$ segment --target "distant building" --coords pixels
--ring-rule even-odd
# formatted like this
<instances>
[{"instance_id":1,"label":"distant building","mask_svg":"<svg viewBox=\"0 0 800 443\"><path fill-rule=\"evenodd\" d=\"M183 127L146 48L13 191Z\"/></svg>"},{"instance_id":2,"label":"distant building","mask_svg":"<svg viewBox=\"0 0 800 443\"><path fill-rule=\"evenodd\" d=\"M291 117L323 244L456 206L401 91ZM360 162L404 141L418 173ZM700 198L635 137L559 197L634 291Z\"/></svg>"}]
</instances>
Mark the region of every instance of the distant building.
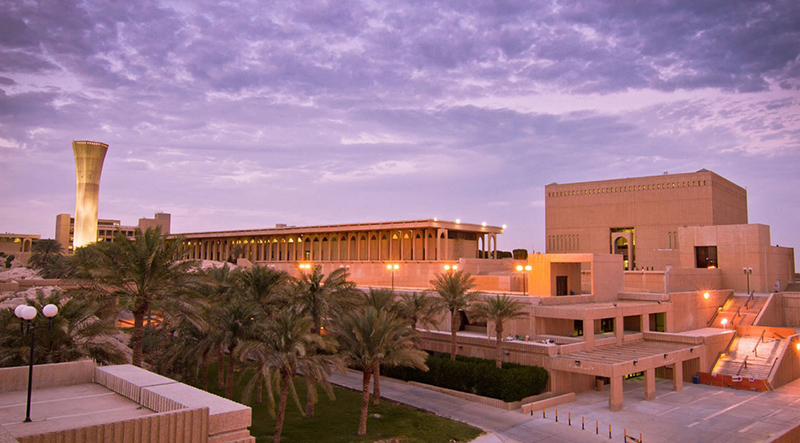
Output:
<instances>
[{"instance_id":1,"label":"distant building","mask_svg":"<svg viewBox=\"0 0 800 443\"><path fill-rule=\"evenodd\" d=\"M118 231L127 237L132 238L136 229L145 230L149 228L160 227L163 234L170 234L171 215L167 213L156 213L153 218L140 218L137 226L126 226L121 224L120 220L106 219L101 219L97 220L96 231L96 242L105 241L112 241ZM67 252L72 253L74 249L74 241L75 219L69 214L59 214L56 218L55 240L58 241Z\"/></svg>"}]
</instances>

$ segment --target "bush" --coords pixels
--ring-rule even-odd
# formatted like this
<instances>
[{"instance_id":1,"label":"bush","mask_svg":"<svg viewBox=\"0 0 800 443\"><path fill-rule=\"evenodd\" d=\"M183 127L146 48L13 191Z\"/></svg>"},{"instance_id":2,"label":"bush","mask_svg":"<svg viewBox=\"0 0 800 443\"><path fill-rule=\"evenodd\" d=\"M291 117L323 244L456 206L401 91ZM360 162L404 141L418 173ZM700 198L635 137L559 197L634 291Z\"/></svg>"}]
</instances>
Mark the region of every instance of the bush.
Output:
<instances>
[{"instance_id":1,"label":"bush","mask_svg":"<svg viewBox=\"0 0 800 443\"><path fill-rule=\"evenodd\" d=\"M504 363L501 369L496 368L494 360L458 356L456 361L450 360L448 356L428 356L426 364L430 370L424 372L417 369L401 367L390 367L382 368L382 375L408 381L414 381L454 390L502 400L508 402L518 401L529 396L541 394L546 388L548 380L548 372L541 367Z\"/></svg>"}]
</instances>

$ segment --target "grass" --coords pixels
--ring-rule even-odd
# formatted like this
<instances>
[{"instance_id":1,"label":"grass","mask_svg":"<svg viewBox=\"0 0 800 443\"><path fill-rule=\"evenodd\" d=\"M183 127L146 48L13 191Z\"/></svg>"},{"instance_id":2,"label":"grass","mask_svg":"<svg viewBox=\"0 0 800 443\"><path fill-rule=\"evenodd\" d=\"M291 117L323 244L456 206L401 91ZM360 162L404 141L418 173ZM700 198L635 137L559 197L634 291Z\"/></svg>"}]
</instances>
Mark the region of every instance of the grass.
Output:
<instances>
[{"instance_id":1,"label":"grass","mask_svg":"<svg viewBox=\"0 0 800 443\"><path fill-rule=\"evenodd\" d=\"M380 441L403 442L466 442L477 438L483 431L462 423L442 418L421 410L381 398L381 406L376 407L370 404L366 436L357 436L361 402L361 393L349 389L334 387L335 400L331 400L320 389L313 419L304 417L290 397L282 434L282 442L371 442ZM253 401L248 404L253 408L251 434L260 442L272 441L275 427L275 419L269 412L265 388L263 404L258 404ZM242 401L241 392L248 379L237 373L235 378L234 401ZM210 371L209 384L211 392L224 397L224 391L217 391L216 367L212 367ZM299 376L295 381L302 408L305 408L305 382Z\"/></svg>"}]
</instances>

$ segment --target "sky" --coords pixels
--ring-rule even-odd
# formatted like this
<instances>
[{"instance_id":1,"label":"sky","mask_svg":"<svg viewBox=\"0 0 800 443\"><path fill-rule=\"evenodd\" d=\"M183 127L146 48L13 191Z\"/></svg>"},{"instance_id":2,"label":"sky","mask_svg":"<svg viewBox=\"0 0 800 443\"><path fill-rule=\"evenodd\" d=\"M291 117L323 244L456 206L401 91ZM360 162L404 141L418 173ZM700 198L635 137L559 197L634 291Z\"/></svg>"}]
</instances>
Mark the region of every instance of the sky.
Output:
<instances>
[{"instance_id":1,"label":"sky","mask_svg":"<svg viewBox=\"0 0 800 443\"><path fill-rule=\"evenodd\" d=\"M135 1L131 2L0 0L0 231L53 237L57 213L75 213L75 168L71 141L92 140L110 144L101 179L99 215L130 225L159 211L172 213L172 232L266 228L282 223L296 226L437 218L508 227L499 240L499 248L544 251L544 186L548 184L711 170L747 189L750 222L772 225L772 243L800 248L800 1L782 1L450 1Z\"/></svg>"}]
</instances>

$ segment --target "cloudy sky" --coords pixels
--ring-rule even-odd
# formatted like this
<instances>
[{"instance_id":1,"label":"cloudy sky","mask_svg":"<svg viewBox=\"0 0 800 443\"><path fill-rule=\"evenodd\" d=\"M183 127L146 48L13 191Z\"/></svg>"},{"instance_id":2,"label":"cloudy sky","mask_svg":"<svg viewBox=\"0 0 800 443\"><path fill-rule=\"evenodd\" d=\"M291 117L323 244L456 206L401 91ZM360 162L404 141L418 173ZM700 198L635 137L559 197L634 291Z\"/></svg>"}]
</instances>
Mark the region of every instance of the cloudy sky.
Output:
<instances>
[{"instance_id":1,"label":"cloudy sky","mask_svg":"<svg viewBox=\"0 0 800 443\"><path fill-rule=\"evenodd\" d=\"M543 250L545 184L685 172L707 168L748 189L750 222L772 224L772 243L800 247L800 4L797 0L775 1L452 1L147 1L133 2L0 0L0 231L53 235L56 213L74 213L74 163L70 141L89 139L110 144L101 183L100 216L130 224L159 210L173 214L173 232L270 227L277 223L303 225L433 218L508 226L499 247Z\"/></svg>"}]
</instances>

